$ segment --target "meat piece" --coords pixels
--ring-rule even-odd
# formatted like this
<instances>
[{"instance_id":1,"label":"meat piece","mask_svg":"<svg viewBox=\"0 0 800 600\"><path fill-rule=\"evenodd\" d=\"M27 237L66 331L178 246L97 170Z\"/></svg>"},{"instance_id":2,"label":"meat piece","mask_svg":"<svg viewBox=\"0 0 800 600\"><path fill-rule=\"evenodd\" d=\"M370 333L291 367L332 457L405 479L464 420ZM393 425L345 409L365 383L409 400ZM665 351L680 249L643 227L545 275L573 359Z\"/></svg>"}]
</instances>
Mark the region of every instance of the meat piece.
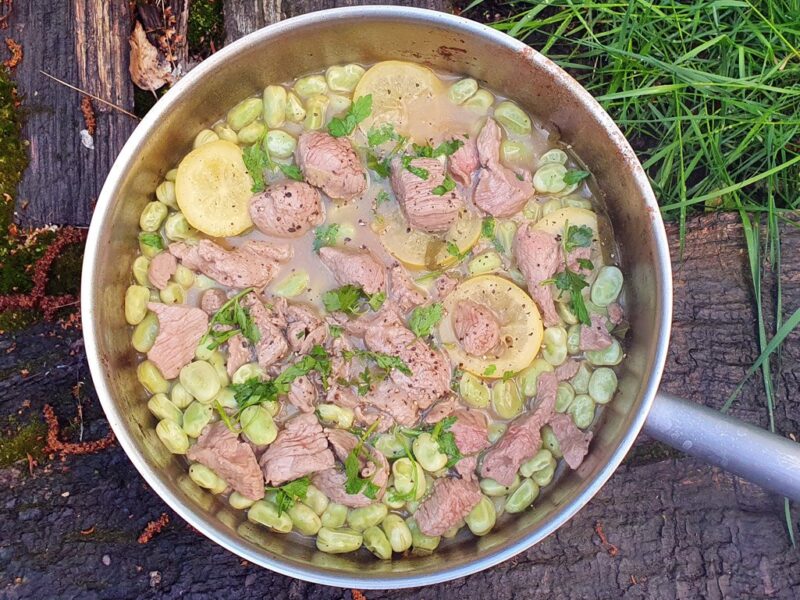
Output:
<instances>
[{"instance_id":1,"label":"meat piece","mask_svg":"<svg viewBox=\"0 0 800 600\"><path fill-rule=\"evenodd\" d=\"M150 302L147 308L156 314L159 322L159 330L153 345L147 353L147 357L159 370L165 379L173 379L178 376L181 369L194 359L196 348L208 329L208 315L200 309L183 305L172 305Z\"/></svg>"},{"instance_id":2,"label":"meat piece","mask_svg":"<svg viewBox=\"0 0 800 600\"><path fill-rule=\"evenodd\" d=\"M358 156L347 138L335 138L324 132L306 132L301 135L298 141L296 152L297 163L302 170L307 183L319 188L331 198L341 200L350 200L362 194L366 188L366 174Z\"/></svg>"},{"instance_id":3,"label":"meat piece","mask_svg":"<svg viewBox=\"0 0 800 600\"><path fill-rule=\"evenodd\" d=\"M200 272L223 285L238 288L253 287L261 290L273 279L279 268L279 264L287 261L294 255L291 246L278 246L260 241L250 240L233 250L228 251L210 240L202 239L195 246L182 242L169 244L169 252L181 261L183 265L192 270Z\"/></svg>"},{"instance_id":4,"label":"meat piece","mask_svg":"<svg viewBox=\"0 0 800 600\"><path fill-rule=\"evenodd\" d=\"M592 432L584 432L579 429L569 415L556 413L550 419L549 424L552 429L555 436L558 441L565 460L571 469L577 469L580 465L588 452L589 445L593 436Z\"/></svg>"},{"instance_id":5,"label":"meat piece","mask_svg":"<svg viewBox=\"0 0 800 600\"><path fill-rule=\"evenodd\" d=\"M573 271L585 276L590 273L590 269L585 269L580 266L580 260L590 260L592 253L592 247L578 247L573 249L567 254L566 259L567 266Z\"/></svg>"},{"instance_id":6,"label":"meat piece","mask_svg":"<svg viewBox=\"0 0 800 600\"><path fill-rule=\"evenodd\" d=\"M452 322L455 335L465 352L474 356L497 355L502 352L503 344L500 339L500 325L495 315L489 308L470 300L461 300L455 307Z\"/></svg>"},{"instance_id":7,"label":"meat piece","mask_svg":"<svg viewBox=\"0 0 800 600\"><path fill-rule=\"evenodd\" d=\"M347 480L346 474L340 469L333 468L315 473L311 478L312 484L326 495L330 501L352 508L358 508L367 506L377 501L369 498L362 493L354 494L348 494L345 489L345 485Z\"/></svg>"},{"instance_id":8,"label":"meat piece","mask_svg":"<svg viewBox=\"0 0 800 600\"><path fill-rule=\"evenodd\" d=\"M334 457L330 449L322 428L315 415L313 413L299 415L288 420L274 441L264 453L259 462L269 485L278 486L308 474L332 468L334 464Z\"/></svg>"},{"instance_id":9,"label":"meat piece","mask_svg":"<svg viewBox=\"0 0 800 600\"><path fill-rule=\"evenodd\" d=\"M341 335L335 338L329 338L329 342L326 347L331 358L331 371L330 380L334 381L341 380L348 381L352 379L357 375L353 361L346 359L343 353L353 351L353 346L345 336Z\"/></svg>"},{"instance_id":10,"label":"meat piece","mask_svg":"<svg viewBox=\"0 0 800 600\"><path fill-rule=\"evenodd\" d=\"M260 337L255 346L258 362L261 367L266 369L284 357L288 352L289 346L274 316L264 305L254 293L250 293L242 298L242 303L248 310L251 318L258 329Z\"/></svg>"},{"instance_id":11,"label":"meat piece","mask_svg":"<svg viewBox=\"0 0 800 600\"><path fill-rule=\"evenodd\" d=\"M520 211L528 200L534 195L534 189L531 183L525 178L520 179L514 171L501 164L500 157L501 131L494 119L489 118L480 133L477 140L477 146L480 162L484 168L480 173L478 182L473 197L473 201L479 208L495 217L509 217Z\"/></svg>"},{"instance_id":12,"label":"meat piece","mask_svg":"<svg viewBox=\"0 0 800 600\"><path fill-rule=\"evenodd\" d=\"M198 440L187 452L187 456L190 460L198 462L210 468L236 491L245 497L252 500L261 500L265 494L264 476L260 468L253 450L248 444L239 440L237 436L223 422L217 422L205 428Z\"/></svg>"},{"instance_id":13,"label":"meat piece","mask_svg":"<svg viewBox=\"0 0 800 600\"><path fill-rule=\"evenodd\" d=\"M290 238L302 236L313 227L321 224L325 219L325 210L318 190L304 182L290 180L270 185L264 192L253 197L250 201L249 212L254 225L262 232L268 235Z\"/></svg>"},{"instance_id":14,"label":"meat piece","mask_svg":"<svg viewBox=\"0 0 800 600\"><path fill-rule=\"evenodd\" d=\"M399 387L392 380L384 380L374 389L361 398L359 403L362 407L361 416L374 415L376 410L388 416L395 423L407 427L413 427L418 420L419 408L408 388ZM367 417L364 421L370 424L376 419ZM369 408L375 409L372 411L364 411Z\"/></svg>"},{"instance_id":15,"label":"meat piece","mask_svg":"<svg viewBox=\"0 0 800 600\"><path fill-rule=\"evenodd\" d=\"M346 430L331 428L325 428L324 432L333 450L335 456L339 461L344 462L349 454L354 450L358 443L358 437Z\"/></svg>"},{"instance_id":16,"label":"meat piece","mask_svg":"<svg viewBox=\"0 0 800 600\"><path fill-rule=\"evenodd\" d=\"M421 532L430 536L437 536L441 535L463 520L478 503L483 498L476 479L469 479L441 478L435 481L433 491L429 497L423 501L414 515Z\"/></svg>"},{"instance_id":17,"label":"meat piece","mask_svg":"<svg viewBox=\"0 0 800 600\"><path fill-rule=\"evenodd\" d=\"M555 273L561 264L561 250L558 241L549 233L532 228L529 224L523 224L516 232L514 243L514 254L517 264L527 283L529 293L540 308L546 326L557 325L560 321L554 305L551 287L540 283L551 278Z\"/></svg>"},{"instance_id":18,"label":"meat piece","mask_svg":"<svg viewBox=\"0 0 800 600\"><path fill-rule=\"evenodd\" d=\"M434 286L436 293L436 299L440 301L450 294L457 286L459 282L457 278L449 276L448 274L443 274L435 280Z\"/></svg>"},{"instance_id":19,"label":"meat piece","mask_svg":"<svg viewBox=\"0 0 800 600\"><path fill-rule=\"evenodd\" d=\"M570 358L555 369L554 373L558 381L565 381L571 379L578 371L580 367L580 362L574 359Z\"/></svg>"},{"instance_id":20,"label":"meat piece","mask_svg":"<svg viewBox=\"0 0 800 600\"><path fill-rule=\"evenodd\" d=\"M288 399L290 403L301 411L307 413L314 413L314 403L317 398L317 391L315 386L307 376L300 376L291 383L288 395Z\"/></svg>"},{"instance_id":21,"label":"meat piece","mask_svg":"<svg viewBox=\"0 0 800 600\"><path fill-rule=\"evenodd\" d=\"M378 433L385 433L394 427L395 423L392 417L386 413L380 411L371 406L365 405L359 405L354 408L356 422L365 427L370 427L377 422L375 431Z\"/></svg>"},{"instance_id":22,"label":"meat piece","mask_svg":"<svg viewBox=\"0 0 800 600\"><path fill-rule=\"evenodd\" d=\"M598 314L590 314L591 325L581 325L579 347L581 351L589 351L602 350L609 347L613 342L612 338L607 328L605 318Z\"/></svg>"},{"instance_id":23,"label":"meat piece","mask_svg":"<svg viewBox=\"0 0 800 600\"><path fill-rule=\"evenodd\" d=\"M320 259L333 274L339 285L354 285L360 287L367 295L386 291L386 272L383 264L367 250L356 250L338 247L322 247L319 252Z\"/></svg>"},{"instance_id":24,"label":"meat piece","mask_svg":"<svg viewBox=\"0 0 800 600\"><path fill-rule=\"evenodd\" d=\"M359 399L353 391L349 388L344 388L334 384L328 390L325 398L326 403L331 403L344 408L355 408L359 403Z\"/></svg>"},{"instance_id":25,"label":"meat piece","mask_svg":"<svg viewBox=\"0 0 800 600\"><path fill-rule=\"evenodd\" d=\"M391 268L391 298L398 306L403 313L407 313L415 307L424 304L427 300L427 294L420 288L416 285L405 269L402 265L397 264Z\"/></svg>"},{"instance_id":26,"label":"meat piece","mask_svg":"<svg viewBox=\"0 0 800 600\"><path fill-rule=\"evenodd\" d=\"M455 396L451 395L433 405L424 418L424 422L427 424L434 424L451 415L456 408L458 404Z\"/></svg>"},{"instance_id":27,"label":"meat piece","mask_svg":"<svg viewBox=\"0 0 800 600\"><path fill-rule=\"evenodd\" d=\"M537 398L538 405L536 409L519 417L512 422L501 439L485 453L481 467L481 477L490 478L505 486L511 485L521 464L536 454L541 446L541 428L551 419L554 408L558 381L553 373L541 373L538 381Z\"/></svg>"},{"instance_id":28,"label":"meat piece","mask_svg":"<svg viewBox=\"0 0 800 600\"><path fill-rule=\"evenodd\" d=\"M464 457L455 464L455 470L463 479L472 480L477 480L477 469L478 455L473 455Z\"/></svg>"},{"instance_id":29,"label":"meat piece","mask_svg":"<svg viewBox=\"0 0 800 600\"><path fill-rule=\"evenodd\" d=\"M162 290L166 287L169 280L176 271L177 267L177 260L173 255L167 252L161 252L154 257L150 262L148 269L148 279L157 289Z\"/></svg>"},{"instance_id":30,"label":"meat piece","mask_svg":"<svg viewBox=\"0 0 800 600\"><path fill-rule=\"evenodd\" d=\"M624 311L620 304L615 302L608 305L607 307L608 317L610 321L613 325L618 325L622 323L625 318Z\"/></svg>"},{"instance_id":31,"label":"meat piece","mask_svg":"<svg viewBox=\"0 0 800 600\"><path fill-rule=\"evenodd\" d=\"M480 165L477 146L474 138L467 138L462 135L458 135L454 138L460 140L464 143L457 151L450 156L449 163L449 168L455 180L466 187L471 187L472 183L472 176L474 172Z\"/></svg>"},{"instance_id":32,"label":"meat piece","mask_svg":"<svg viewBox=\"0 0 800 600\"><path fill-rule=\"evenodd\" d=\"M410 227L430 233L446 232L456 220L460 211L465 207L458 187L439 195L433 193L435 189L443 184L446 175L444 165L439 160L432 158L414 158L406 168L400 158L394 158L391 167L391 185L401 209L407 220ZM408 167L428 172L427 178L423 178L410 171Z\"/></svg>"},{"instance_id":33,"label":"meat piece","mask_svg":"<svg viewBox=\"0 0 800 600\"><path fill-rule=\"evenodd\" d=\"M212 316L226 303L228 299L224 291L218 288L211 288L202 293L200 304L201 309L209 315Z\"/></svg>"},{"instance_id":34,"label":"meat piece","mask_svg":"<svg viewBox=\"0 0 800 600\"><path fill-rule=\"evenodd\" d=\"M454 436L456 445L461 453L465 455L476 453L482 451L490 445L488 438L488 423L486 415L479 411L472 409L462 409L454 412L453 415L456 419L450 429Z\"/></svg>"},{"instance_id":35,"label":"meat piece","mask_svg":"<svg viewBox=\"0 0 800 600\"><path fill-rule=\"evenodd\" d=\"M251 359L252 349L247 339L242 334L237 334L230 338L227 343L228 355L226 367L228 375L232 377L235 372L243 365L249 363Z\"/></svg>"},{"instance_id":36,"label":"meat piece","mask_svg":"<svg viewBox=\"0 0 800 600\"><path fill-rule=\"evenodd\" d=\"M312 307L299 304L287 305L285 312L287 324L286 337L292 349L300 355L308 354L314 346L324 344L328 336L329 330L328 326Z\"/></svg>"}]
</instances>

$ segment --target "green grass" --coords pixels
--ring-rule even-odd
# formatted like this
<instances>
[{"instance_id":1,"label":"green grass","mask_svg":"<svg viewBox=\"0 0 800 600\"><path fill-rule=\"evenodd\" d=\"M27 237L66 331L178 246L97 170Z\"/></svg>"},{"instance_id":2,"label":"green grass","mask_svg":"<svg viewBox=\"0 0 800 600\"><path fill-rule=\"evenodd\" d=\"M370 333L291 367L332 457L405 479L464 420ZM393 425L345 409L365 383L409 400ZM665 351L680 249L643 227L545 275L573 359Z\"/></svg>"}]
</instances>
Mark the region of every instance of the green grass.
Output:
<instances>
[{"instance_id":1,"label":"green grass","mask_svg":"<svg viewBox=\"0 0 800 600\"><path fill-rule=\"evenodd\" d=\"M604 106L630 140L649 176L665 217L679 222L680 247L683 252L687 216L699 210L738 210L743 224L758 320L756 324L761 355L745 375L747 379L760 369L766 396L770 430L775 431L772 361L785 338L800 322L800 308L784 320L780 275L780 224L798 224L791 217L800 207L800 14L800 0L632 1L582 1L549 0L491 5L505 16L493 24L496 28L525 41L569 71ZM761 280L764 267L777 272L776 317L772 337L764 314ZM478 0L467 6L466 16L479 17L483 2ZM724 405L727 411L741 390L741 384ZM787 525L794 544L793 529L786 500Z\"/></svg>"}]
</instances>

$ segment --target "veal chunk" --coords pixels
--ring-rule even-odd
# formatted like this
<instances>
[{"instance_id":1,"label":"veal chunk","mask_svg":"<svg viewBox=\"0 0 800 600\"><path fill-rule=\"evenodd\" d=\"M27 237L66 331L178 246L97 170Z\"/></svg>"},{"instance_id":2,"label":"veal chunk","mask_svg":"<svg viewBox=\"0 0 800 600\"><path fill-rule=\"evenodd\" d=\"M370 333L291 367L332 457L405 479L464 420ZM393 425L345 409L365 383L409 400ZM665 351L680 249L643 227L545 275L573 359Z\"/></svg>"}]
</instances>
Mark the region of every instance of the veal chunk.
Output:
<instances>
[{"instance_id":1,"label":"veal chunk","mask_svg":"<svg viewBox=\"0 0 800 600\"><path fill-rule=\"evenodd\" d=\"M300 136L296 151L296 159L308 183L319 188L332 199L350 200L362 194L366 188L366 174L358 156L347 138L335 138L324 132L307 132Z\"/></svg>"},{"instance_id":2,"label":"veal chunk","mask_svg":"<svg viewBox=\"0 0 800 600\"><path fill-rule=\"evenodd\" d=\"M527 222L517 230L514 242L514 254L519 268L526 280L530 294L540 308L546 326L556 325L560 322L555 306L550 285L541 283L552 278L561 263L561 250L558 242L552 234L532 228Z\"/></svg>"},{"instance_id":3,"label":"veal chunk","mask_svg":"<svg viewBox=\"0 0 800 600\"><path fill-rule=\"evenodd\" d=\"M300 355L308 354L314 346L324 344L328 337L329 328L312 307L300 304L289 304L284 311L287 323L286 332L286 337L292 349Z\"/></svg>"},{"instance_id":4,"label":"veal chunk","mask_svg":"<svg viewBox=\"0 0 800 600\"><path fill-rule=\"evenodd\" d=\"M286 181L270 185L264 192L253 197L250 201L249 212L255 226L265 234L281 237L292 238L301 236L313 227L322 223L325 218L325 211L318 190L303 182L293 181Z\"/></svg>"},{"instance_id":5,"label":"veal chunk","mask_svg":"<svg viewBox=\"0 0 800 600\"><path fill-rule=\"evenodd\" d=\"M265 494L263 474L260 469L253 450L247 443L239 441L236 435L223 422L217 422L205 428L197 443L188 450L187 455L189 459L200 463L210 468L236 491L251 500L261 500Z\"/></svg>"},{"instance_id":6,"label":"veal chunk","mask_svg":"<svg viewBox=\"0 0 800 600\"><path fill-rule=\"evenodd\" d=\"M419 414L419 408L413 396L408 389L399 387L392 380L384 380L374 389L359 399L359 410L355 412L358 418L369 426L377 419L381 419L381 425L388 426L395 424L406 427L413 427L417 422Z\"/></svg>"},{"instance_id":7,"label":"veal chunk","mask_svg":"<svg viewBox=\"0 0 800 600\"><path fill-rule=\"evenodd\" d=\"M455 180L468 188L472 185L472 176L474 172L480 165L478 152L476 143L474 138L467 138L461 134L454 137L463 142L463 145L450 156L449 165L450 170Z\"/></svg>"},{"instance_id":8,"label":"veal chunk","mask_svg":"<svg viewBox=\"0 0 800 600\"><path fill-rule=\"evenodd\" d=\"M402 312L407 313L415 307L424 304L427 300L427 295L424 290L417 286L403 266L396 264L391 269L391 293L390 298L395 301Z\"/></svg>"},{"instance_id":9,"label":"veal chunk","mask_svg":"<svg viewBox=\"0 0 800 600\"><path fill-rule=\"evenodd\" d=\"M575 424L571 417L566 414L556 413L550 419L549 424L558 442L566 463L573 469L578 469L588 451L588 447L593 436L591 432L582 432Z\"/></svg>"},{"instance_id":10,"label":"veal chunk","mask_svg":"<svg viewBox=\"0 0 800 600\"><path fill-rule=\"evenodd\" d=\"M258 298L255 293L248 293L242 300L242 305L246 307L252 320L258 329L260 336L255 345L256 353L259 365L265 369L269 367L284 357L289 350L289 346L279 326L279 320Z\"/></svg>"},{"instance_id":11,"label":"veal chunk","mask_svg":"<svg viewBox=\"0 0 800 600\"><path fill-rule=\"evenodd\" d=\"M208 315L200 309L181 305L172 305L150 302L147 307L157 315L159 323L159 331L153 345L147 354L148 359L155 364L165 379L172 379L177 377L183 367L193 360L198 343L208 329Z\"/></svg>"},{"instance_id":12,"label":"veal chunk","mask_svg":"<svg viewBox=\"0 0 800 600\"><path fill-rule=\"evenodd\" d=\"M462 300L456 304L452 318L453 328L457 339L465 352L473 356L496 355L502 353L503 345L500 339L500 325L495 314L487 307L470 300Z\"/></svg>"},{"instance_id":13,"label":"veal chunk","mask_svg":"<svg viewBox=\"0 0 800 600\"><path fill-rule=\"evenodd\" d=\"M451 413L456 419L450 428L454 436L457 447L462 454L466 455L481 451L490 445L488 438L488 424L486 415L479 411L472 409L461 409Z\"/></svg>"},{"instance_id":14,"label":"veal chunk","mask_svg":"<svg viewBox=\"0 0 800 600\"><path fill-rule=\"evenodd\" d=\"M414 516L421 532L430 536L439 536L460 523L479 502L482 496L477 480L471 479L439 478L435 482L432 494L422 502Z\"/></svg>"},{"instance_id":15,"label":"veal chunk","mask_svg":"<svg viewBox=\"0 0 800 600\"><path fill-rule=\"evenodd\" d=\"M334 467L334 458L320 424L313 413L307 413L295 417L287 421L275 440L267 449L261 457L260 464L269 485L278 486L303 476Z\"/></svg>"},{"instance_id":16,"label":"veal chunk","mask_svg":"<svg viewBox=\"0 0 800 600\"><path fill-rule=\"evenodd\" d=\"M613 341L606 325L605 318L597 313L590 316L591 321L591 325L581 325L579 348L583 351L593 351L602 350L612 345Z\"/></svg>"},{"instance_id":17,"label":"veal chunk","mask_svg":"<svg viewBox=\"0 0 800 600\"><path fill-rule=\"evenodd\" d=\"M411 227L430 233L446 232L456 220L460 210L465 206L459 191L455 187L450 191L436 190L445 180L446 173L444 166L439 160L432 158L414 158L406 167L399 157L392 162L391 171L391 185L401 209ZM427 177L419 177L427 171ZM416 174L408 168L418 170ZM441 195L434 193L436 191L442 191Z\"/></svg>"},{"instance_id":18,"label":"veal chunk","mask_svg":"<svg viewBox=\"0 0 800 600\"><path fill-rule=\"evenodd\" d=\"M170 278L176 272L177 266L177 260L173 255L167 252L161 252L154 257L151 261L148 268L148 279L157 289L162 290L167 286Z\"/></svg>"},{"instance_id":19,"label":"veal chunk","mask_svg":"<svg viewBox=\"0 0 800 600\"><path fill-rule=\"evenodd\" d=\"M366 293L371 295L386 290L386 271L384 265L367 250L357 250L339 247L322 247L319 252L320 259L333 274L339 285L354 285L359 287Z\"/></svg>"}]
</instances>

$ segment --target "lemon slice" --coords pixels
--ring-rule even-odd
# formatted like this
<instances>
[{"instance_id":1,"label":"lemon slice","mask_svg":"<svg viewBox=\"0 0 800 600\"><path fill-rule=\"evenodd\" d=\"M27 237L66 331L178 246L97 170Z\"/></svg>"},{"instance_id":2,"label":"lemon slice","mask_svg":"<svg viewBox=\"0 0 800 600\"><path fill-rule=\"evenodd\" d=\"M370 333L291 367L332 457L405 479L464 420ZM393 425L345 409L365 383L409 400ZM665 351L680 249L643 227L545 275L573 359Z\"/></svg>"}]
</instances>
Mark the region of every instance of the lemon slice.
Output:
<instances>
[{"instance_id":1,"label":"lemon slice","mask_svg":"<svg viewBox=\"0 0 800 600\"><path fill-rule=\"evenodd\" d=\"M454 264L458 259L448 251L448 243L454 243L461 254L465 253L477 243L481 233L481 219L465 209L460 212L456 221L442 238L414 229L410 229L404 217L398 212L384 218L383 226L378 232L381 242L390 254L410 268L434 270Z\"/></svg>"},{"instance_id":2,"label":"lemon slice","mask_svg":"<svg viewBox=\"0 0 800 600\"><path fill-rule=\"evenodd\" d=\"M598 231L598 226L597 215L592 211L587 209L575 207L569 207L556 210L541 218L533 227L539 230L545 231L553 235L564 236L567 225L579 227L584 225L589 227L597 237Z\"/></svg>"},{"instance_id":3,"label":"lemon slice","mask_svg":"<svg viewBox=\"0 0 800 600\"><path fill-rule=\"evenodd\" d=\"M481 275L464 281L442 301L446 314L439 326L440 339L453 362L463 369L476 375L491 378L500 378L507 372L517 372L527 367L539 351L543 334L543 327L539 311L528 294L513 282L495 275ZM470 300L490 308L498 318L501 329L501 338L507 347L499 357L477 357L467 354L458 343L452 324L452 315L457 304L463 300Z\"/></svg>"},{"instance_id":4,"label":"lemon slice","mask_svg":"<svg viewBox=\"0 0 800 600\"><path fill-rule=\"evenodd\" d=\"M353 97L357 98L372 94L372 112L360 125L363 131L367 132L373 126L377 127L390 122L398 132L405 134L409 119L409 104L428 101L432 102L442 88L442 83L431 69L415 63L393 60L377 63L366 72L355 88Z\"/></svg>"},{"instance_id":5,"label":"lemon slice","mask_svg":"<svg viewBox=\"0 0 800 600\"><path fill-rule=\"evenodd\" d=\"M253 194L251 190L252 181L244 164L240 147L229 141L219 140L202 145L188 154L180 163L176 174L175 191L178 205L191 226L212 237L226 237L239 234L252 226L249 210L249 201Z\"/></svg>"}]
</instances>

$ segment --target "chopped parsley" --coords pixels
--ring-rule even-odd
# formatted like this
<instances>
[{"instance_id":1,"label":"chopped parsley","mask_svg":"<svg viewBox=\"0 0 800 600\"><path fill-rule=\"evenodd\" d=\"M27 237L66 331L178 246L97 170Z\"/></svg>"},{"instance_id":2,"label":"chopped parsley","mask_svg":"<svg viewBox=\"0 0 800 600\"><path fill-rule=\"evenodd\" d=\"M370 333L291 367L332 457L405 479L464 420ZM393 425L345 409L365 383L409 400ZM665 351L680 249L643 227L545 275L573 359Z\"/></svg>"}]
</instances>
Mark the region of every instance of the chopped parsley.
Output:
<instances>
[{"instance_id":1,"label":"chopped parsley","mask_svg":"<svg viewBox=\"0 0 800 600\"><path fill-rule=\"evenodd\" d=\"M153 232L141 232L138 237L139 241L142 245L150 247L159 250L164 250L164 244L163 239L159 233Z\"/></svg>"},{"instance_id":2,"label":"chopped parsley","mask_svg":"<svg viewBox=\"0 0 800 600\"><path fill-rule=\"evenodd\" d=\"M417 157L426 158L433 158L444 155L449 156L455 153L459 148L463 146L464 142L456 139L451 139L451 140L443 142L434 148L430 145L421 145L413 144L412 147L413 151Z\"/></svg>"},{"instance_id":3,"label":"chopped parsley","mask_svg":"<svg viewBox=\"0 0 800 600\"><path fill-rule=\"evenodd\" d=\"M261 337L260 331L250 316L249 310L241 305L240 301L242 297L253 291L253 288L247 288L227 301L214 315L210 321L208 330L201 343L204 343L210 339L209 349L213 350L240 332L250 343L257 343ZM229 326L228 330L219 330L216 325Z\"/></svg>"},{"instance_id":4,"label":"chopped parsley","mask_svg":"<svg viewBox=\"0 0 800 600\"><path fill-rule=\"evenodd\" d=\"M277 504L279 517L284 512L292 508L295 502L305 499L311 481L305 476L289 482L279 487L265 487L267 491L277 490L275 502Z\"/></svg>"},{"instance_id":5,"label":"chopped parsley","mask_svg":"<svg viewBox=\"0 0 800 600\"><path fill-rule=\"evenodd\" d=\"M594 266L591 260L583 258L579 258L578 257L577 262L580 268L586 270L593 270Z\"/></svg>"},{"instance_id":6,"label":"chopped parsley","mask_svg":"<svg viewBox=\"0 0 800 600\"><path fill-rule=\"evenodd\" d=\"M394 129L393 125L390 123L386 123L377 128L371 127L367 134L368 145L372 147L378 146L389 141L399 140L400 138Z\"/></svg>"},{"instance_id":7,"label":"chopped parsley","mask_svg":"<svg viewBox=\"0 0 800 600\"><path fill-rule=\"evenodd\" d=\"M585 225L578 226L568 225L564 243L564 249L567 254L577 248L586 248L590 247L592 243L593 233L591 228Z\"/></svg>"},{"instance_id":8,"label":"chopped parsley","mask_svg":"<svg viewBox=\"0 0 800 600\"><path fill-rule=\"evenodd\" d=\"M431 193L437 196L441 196L451 191L455 188L455 181L447 173L441 185L434 187Z\"/></svg>"},{"instance_id":9,"label":"chopped parsley","mask_svg":"<svg viewBox=\"0 0 800 600\"><path fill-rule=\"evenodd\" d=\"M591 174L587 171L581 170L570 170L565 173L563 179L564 183L568 185L576 184L585 179Z\"/></svg>"},{"instance_id":10,"label":"chopped parsley","mask_svg":"<svg viewBox=\"0 0 800 600\"><path fill-rule=\"evenodd\" d=\"M491 376L496 372L497 368L495 364L492 364L487 366L484 370L483 375L489 377L487 376Z\"/></svg>"},{"instance_id":11,"label":"chopped parsley","mask_svg":"<svg viewBox=\"0 0 800 600\"><path fill-rule=\"evenodd\" d=\"M389 158L382 159L372 152L367 152L367 167L384 179L390 176L391 169L390 160Z\"/></svg>"},{"instance_id":12,"label":"chopped parsley","mask_svg":"<svg viewBox=\"0 0 800 600\"><path fill-rule=\"evenodd\" d=\"M364 350L352 350L350 351L344 351L343 355L346 360L352 360L353 357L375 362L378 367L388 372L395 369L408 376L412 376L412 372L405 361L399 357L383 353Z\"/></svg>"},{"instance_id":13,"label":"chopped parsley","mask_svg":"<svg viewBox=\"0 0 800 600\"><path fill-rule=\"evenodd\" d=\"M516 374L516 372L510 370L504 371L502 377L502 381L508 381L513 378Z\"/></svg>"},{"instance_id":14,"label":"chopped parsley","mask_svg":"<svg viewBox=\"0 0 800 600\"><path fill-rule=\"evenodd\" d=\"M551 280L541 283L554 283L557 288L562 292L569 292L572 301L572 305L575 315L582 324L589 325L591 323L588 311L581 290L589 285L581 275L572 271L569 267L565 267L564 271L560 272Z\"/></svg>"},{"instance_id":15,"label":"chopped parsley","mask_svg":"<svg viewBox=\"0 0 800 600\"><path fill-rule=\"evenodd\" d=\"M427 180L430 175L428 170L424 168L418 167L411 165L412 159L413 161L415 157L408 155L402 157L402 166L407 170L421 179Z\"/></svg>"},{"instance_id":16,"label":"chopped parsley","mask_svg":"<svg viewBox=\"0 0 800 600\"><path fill-rule=\"evenodd\" d=\"M495 227L496 223L494 217L489 216L483 218L481 228L481 233L482 237L489 239L493 239L495 232Z\"/></svg>"},{"instance_id":17,"label":"chopped parsley","mask_svg":"<svg viewBox=\"0 0 800 600\"><path fill-rule=\"evenodd\" d=\"M277 164L278 167L284 175L290 179L297 181L304 181L303 173L297 165L291 165Z\"/></svg>"},{"instance_id":18,"label":"chopped parsley","mask_svg":"<svg viewBox=\"0 0 800 600\"><path fill-rule=\"evenodd\" d=\"M437 303L427 306L414 308L409 318L409 327L413 333L419 337L424 337L430 335L434 327L441 321L443 314L442 304Z\"/></svg>"},{"instance_id":19,"label":"chopped parsley","mask_svg":"<svg viewBox=\"0 0 800 600\"><path fill-rule=\"evenodd\" d=\"M257 377L253 377L240 384L231 384L230 387L234 393L234 397L239 411L240 412L249 406L277 401L279 393L276 383L272 380L262 381Z\"/></svg>"},{"instance_id":20,"label":"chopped parsley","mask_svg":"<svg viewBox=\"0 0 800 600\"><path fill-rule=\"evenodd\" d=\"M343 328L341 326L337 325L330 325L329 327L329 331L332 339L340 338L343 332Z\"/></svg>"},{"instance_id":21,"label":"chopped parsley","mask_svg":"<svg viewBox=\"0 0 800 600\"><path fill-rule=\"evenodd\" d=\"M449 430L456 421L458 417L451 415L436 423L431 432L432 439L438 443L440 451L448 456L448 461L445 467L449 468L453 466L463 457L456 443L454 434Z\"/></svg>"},{"instance_id":22,"label":"chopped parsley","mask_svg":"<svg viewBox=\"0 0 800 600\"><path fill-rule=\"evenodd\" d=\"M251 189L252 192L259 193L266 189L265 170L274 171L278 168L287 178L299 181L304 181L302 172L297 165L289 165L277 163L272 160L264 143L265 134L255 143L244 148L242 154L243 161L248 172L253 182Z\"/></svg>"},{"instance_id":23,"label":"chopped parsley","mask_svg":"<svg viewBox=\"0 0 800 600\"><path fill-rule=\"evenodd\" d=\"M468 249L463 252L461 252L457 244L451 241L446 244L446 249L449 255L455 257L459 261L463 260L469 253L470 250Z\"/></svg>"},{"instance_id":24,"label":"chopped parsley","mask_svg":"<svg viewBox=\"0 0 800 600\"><path fill-rule=\"evenodd\" d=\"M366 479L361 477L361 465L360 458L365 442L378 426L380 420L378 419L361 435L358 442L354 448L347 456L344 461L345 472L346 476L345 489L347 494L354 495L362 492L367 497L371 499L375 499L380 489L377 485L372 482L372 477Z\"/></svg>"},{"instance_id":25,"label":"chopped parsley","mask_svg":"<svg viewBox=\"0 0 800 600\"><path fill-rule=\"evenodd\" d=\"M380 292L370 295L364 292L362 288L357 286L348 284L332 290L325 292L322 297L323 304L328 312L343 312L350 315L358 315L366 312L365 304L374 311L379 310L386 298L385 292Z\"/></svg>"},{"instance_id":26,"label":"chopped parsley","mask_svg":"<svg viewBox=\"0 0 800 600\"><path fill-rule=\"evenodd\" d=\"M372 106L372 94L359 97L352 103L347 112L342 118L336 117L332 119L328 125L328 131L330 135L337 138L349 135L353 132L358 124L366 119L371 114Z\"/></svg>"},{"instance_id":27,"label":"chopped parsley","mask_svg":"<svg viewBox=\"0 0 800 600\"><path fill-rule=\"evenodd\" d=\"M377 194L375 200L376 207L391 200L391 198L387 191L381 189Z\"/></svg>"},{"instance_id":28,"label":"chopped parsley","mask_svg":"<svg viewBox=\"0 0 800 600\"><path fill-rule=\"evenodd\" d=\"M336 245L340 229L340 225L337 223L333 223L321 226L316 228L314 232L314 238L312 246L314 252L318 252L323 247L333 246Z\"/></svg>"}]
</instances>

